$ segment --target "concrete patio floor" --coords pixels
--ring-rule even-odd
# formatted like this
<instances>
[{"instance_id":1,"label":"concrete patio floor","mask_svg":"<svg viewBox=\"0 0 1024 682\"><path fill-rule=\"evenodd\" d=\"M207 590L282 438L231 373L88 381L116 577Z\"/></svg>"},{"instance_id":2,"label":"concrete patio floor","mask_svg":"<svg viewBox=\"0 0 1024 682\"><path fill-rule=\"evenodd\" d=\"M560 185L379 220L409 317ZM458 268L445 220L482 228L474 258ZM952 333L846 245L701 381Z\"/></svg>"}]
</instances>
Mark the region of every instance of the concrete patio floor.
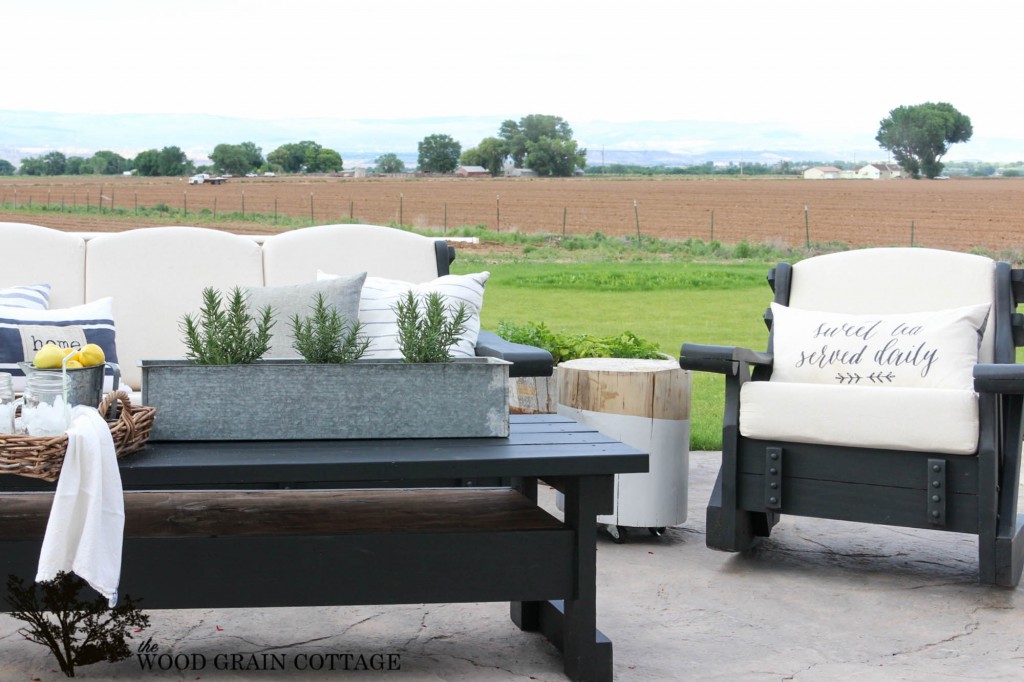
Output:
<instances>
[{"instance_id":1,"label":"concrete patio floor","mask_svg":"<svg viewBox=\"0 0 1024 682\"><path fill-rule=\"evenodd\" d=\"M620 545L601 533L598 548L598 627L613 641L616 680L863 680L1024 679L1024 591L977 585L976 538L970 536L786 517L757 549L742 556L715 552L704 547L704 510L721 456L716 452L691 453L688 521L656 538L638 530ZM144 670L138 657L115 664L99 663L76 670L81 679L277 680L281 679L508 680L563 680L561 655L538 634L520 632L509 619L507 603L294 609L151 611L151 626L133 642L133 648L149 639L154 662L171 663L169 670ZM21 622L0 614L0 681L64 679L48 650L17 635ZM382 671L351 669L376 665L401 668ZM542 500L554 510L553 493L545 491ZM200 561L181 570L203 570Z\"/></svg>"}]
</instances>

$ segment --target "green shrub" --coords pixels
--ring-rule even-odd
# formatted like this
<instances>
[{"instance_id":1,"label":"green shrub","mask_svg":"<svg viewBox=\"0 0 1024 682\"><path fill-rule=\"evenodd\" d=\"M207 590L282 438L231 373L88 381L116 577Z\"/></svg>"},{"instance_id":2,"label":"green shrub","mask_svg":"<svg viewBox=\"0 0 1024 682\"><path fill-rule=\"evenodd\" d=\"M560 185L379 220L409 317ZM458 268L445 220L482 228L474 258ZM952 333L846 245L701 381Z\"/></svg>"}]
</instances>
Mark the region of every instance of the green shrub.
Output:
<instances>
[{"instance_id":1,"label":"green shrub","mask_svg":"<svg viewBox=\"0 0 1024 682\"><path fill-rule=\"evenodd\" d=\"M528 322L523 324L518 324L508 321L501 321L497 328L497 334L507 341L539 347L551 353L555 364L578 358L595 357L654 359L662 357L656 345L638 337L630 331L625 331L615 337L599 338L592 335L579 333L553 332L543 323Z\"/></svg>"}]
</instances>

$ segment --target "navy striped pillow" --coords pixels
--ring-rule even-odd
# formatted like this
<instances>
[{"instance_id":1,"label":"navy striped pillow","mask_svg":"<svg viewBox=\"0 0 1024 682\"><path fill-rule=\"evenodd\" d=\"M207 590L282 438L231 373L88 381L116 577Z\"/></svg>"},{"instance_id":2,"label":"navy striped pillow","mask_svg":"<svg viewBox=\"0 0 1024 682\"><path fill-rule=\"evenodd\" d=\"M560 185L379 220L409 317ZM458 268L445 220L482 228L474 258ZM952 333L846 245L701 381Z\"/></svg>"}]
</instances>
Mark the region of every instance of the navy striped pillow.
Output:
<instances>
[{"instance_id":1,"label":"navy striped pillow","mask_svg":"<svg viewBox=\"0 0 1024 682\"><path fill-rule=\"evenodd\" d=\"M0 307L0 371L12 374L16 392L24 389L24 374L18 362L32 362L37 351L49 341L63 347L80 348L88 343L95 343L102 348L108 362L117 363L115 332L112 310L112 298L108 297L84 305L54 310L34 310Z\"/></svg>"},{"instance_id":2,"label":"navy striped pillow","mask_svg":"<svg viewBox=\"0 0 1024 682\"><path fill-rule=\"evenodd\" d=\"M49 306L50 284L38 284L36 285L17 286L0 289L0 306L40 310L47 310Z\"/></svg>"}]
</instances>

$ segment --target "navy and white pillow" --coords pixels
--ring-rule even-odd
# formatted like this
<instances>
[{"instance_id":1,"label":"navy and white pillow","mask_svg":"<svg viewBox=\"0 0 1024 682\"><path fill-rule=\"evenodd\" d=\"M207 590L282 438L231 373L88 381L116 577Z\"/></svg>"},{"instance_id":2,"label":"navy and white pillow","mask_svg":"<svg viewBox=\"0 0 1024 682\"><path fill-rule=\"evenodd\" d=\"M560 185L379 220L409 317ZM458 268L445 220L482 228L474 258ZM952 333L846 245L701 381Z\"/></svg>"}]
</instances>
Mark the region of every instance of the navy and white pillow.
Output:
<instances>
[{"instance_id":1,"label":"navy and white pillow","mask_svg":"<svg viewBox=\"0 0 1024 682\"><path fill-rule=\"evenodd\" d=\"M63 348L80 348L89 343L95 343L103 349L107 362L117 363L116 339L111 296L87 304L63 309L39 310L0 306L0 371L12 374L16 392L24 389L24 374L18 362L31 362L40 348L50 341Z\"/></svg>"},{"instance_id":2,"label":"navy and white pillow","mask_svg":"<svg viewBox=\"0 0 1024 682\"><path fill-rule=\"evenodd\" d=\"M50 292L50 284L38 284L36 285L14 286L0 289L0 307L9 307L40 310L47 310L49 306Z\"/></svg>"}]
</instances>

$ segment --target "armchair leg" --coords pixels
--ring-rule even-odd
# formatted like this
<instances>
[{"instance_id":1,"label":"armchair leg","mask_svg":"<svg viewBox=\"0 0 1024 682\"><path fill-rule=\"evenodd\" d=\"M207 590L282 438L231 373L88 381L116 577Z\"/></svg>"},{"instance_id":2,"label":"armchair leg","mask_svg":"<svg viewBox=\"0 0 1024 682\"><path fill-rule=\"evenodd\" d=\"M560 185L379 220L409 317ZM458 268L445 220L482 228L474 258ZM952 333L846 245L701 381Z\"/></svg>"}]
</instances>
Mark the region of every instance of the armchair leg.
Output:
<instances>
[{"instance_id":1,"label":"armchair leg","mask_svg":"<svg viewBox=\"0 0 1024 682\"><path fill-rule=\"evenodd\" d=\"M1016 587L1020 580L1024 566L1024 514L1017 516L1013 532L1010 537L997 537L995 541L995 579L994 584L1007 587Z\"/></svg>"},{"instance_id":2,"label":"armchair leg","mask_svg":"<svg viewBox=\"0 0 1024 682\"><path fill-rule=\"evenodd\" d=\"M778 518L778 514L743 511L733 505L723 506L723 476L720 470L706 510L706 547L720 551L739 552L747 550L755 546L762 536L767 537ZM736 499L733 491L732 499Z\"/></svg>"}]
</instances>

